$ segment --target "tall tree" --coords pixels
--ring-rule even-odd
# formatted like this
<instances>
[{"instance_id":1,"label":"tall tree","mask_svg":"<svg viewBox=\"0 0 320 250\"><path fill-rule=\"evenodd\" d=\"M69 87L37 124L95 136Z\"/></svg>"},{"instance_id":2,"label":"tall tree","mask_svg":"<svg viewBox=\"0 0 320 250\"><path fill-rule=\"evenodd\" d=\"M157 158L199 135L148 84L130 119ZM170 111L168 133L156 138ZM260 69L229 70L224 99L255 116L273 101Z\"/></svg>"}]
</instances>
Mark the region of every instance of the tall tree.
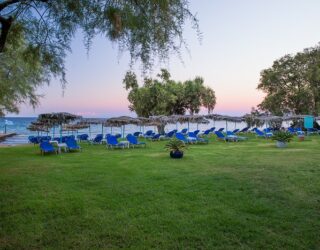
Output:
<instances>
[{"instance_id":1,"label":"tall tree","mask_svg":"<svg viewBox=\"0 0 320 250\"><path fill-rule=\"evenodd\" d=\"M262 102L259 106L261 110L269 112L276 115L282 115L286 113L305 114L312 114L317 115L320 111L320 46L306 49L302 52L298 53L295 55L287 55L274 62L271 68L266 69L261 72L261 79L258 88L267 94Z\"/></svg>"},{"instance_id":2,"label":"tall tree","mask_svg":"<svg viewBox=\"0 0 320 250\"><path fill-rule=\"evenodd\" d=\"M170 78L170 73L166 70L162 69L160 74L158 74L156 79L145 79L143 86L140 87L137 82L137 78L133 72L127 72L127 73L123 81L126 89L129 90L128 99L130 103L129 108L132 111L136 112L138 116L147 117L157 115L171 115L175 114L184 115L188 109L191 114L199 113L201 105L202 106L206 107L212 111L216 102L215 92L210 88L203 85L204 80L200 77L198 77L193 80L185 81L184 83L176 82ZM158 128L160 132L164 128Z\"/></svg>"},{"instance_id":3,"label":"tall tree","mask_svg":"<svg viewBox=\"0 0 320 250\"><path fill-rule=\"evenodd\" d=\"M202 95L202 105L207 109L209 115L213 110L215 106L216 102L216 98L214 90L208 87L206 87L203 92Z\"/></svg>"},{"instance_id":4,"label":"tall tree","mask_svg":"<svg viewBox=\"0 0 320 250\"><path fill-rule=\"evenodd\" d=\"M88 50L94 37L99 34L119 45L119 51L129 51L131 58L131 64L140 59L145 70L151 69L155 57L165 61L172 52L179 52L184 43L182 31L186 21L190 20L198 32L198 22L194 15L190 12L187 0L147 0L143 1L129 0L114 1L104 0L1 0L0 4L0 54L2 63L0 71L2 75L0 77L12 85L12 91L1 91L0 100L10 99L20 97L10 104L0 102L0 112L18 110L18 105L13 105L25 100L30 100L32 104L36 104L38 100L35 94L36 87L50 80L51 76L60 78L63 85L66 83L64 61L67 52L71 50L70 43L77 30L83 30L85 44ZM15 60L24 61L20 71L36 71L40 75L37 80L29 74L20 74L19 83L26 92L14 92L16 82L12 81L8 72L8 65L14 64ZM32 62L25 59L27 54L34 57ZM8 55L15 51L20 51L13 58Z\"/></svg>"}]
</instances>

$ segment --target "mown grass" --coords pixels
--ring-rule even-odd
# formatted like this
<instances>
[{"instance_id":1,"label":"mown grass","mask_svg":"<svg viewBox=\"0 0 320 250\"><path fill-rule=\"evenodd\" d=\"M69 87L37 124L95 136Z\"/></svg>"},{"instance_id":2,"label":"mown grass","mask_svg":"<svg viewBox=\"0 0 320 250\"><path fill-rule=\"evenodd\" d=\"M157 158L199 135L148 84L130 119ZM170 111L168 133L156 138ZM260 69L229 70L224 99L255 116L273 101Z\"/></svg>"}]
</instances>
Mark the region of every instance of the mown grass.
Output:
<instances>
[{"instance_id":1,"label":"mown grass","mask_svg":"<svg viewBox=\"0 0 320 250\"><path fill-rule=\"evenodd\" d=\"M287 149L277 149L272 141L252 138L247 142L235 143L218 142L212 139L209 145L191 145L182 160L171 160L163 149L165 142L149 142L146 149L108 150L102 145L91 146L83 144L83 152L41 156L37 147L31 145L7 148L0 148L0 249L97 249L101 248L168 249L320 249L320 137L314 136L303 142L293 141Z\"/></svg>"}]
</instances>

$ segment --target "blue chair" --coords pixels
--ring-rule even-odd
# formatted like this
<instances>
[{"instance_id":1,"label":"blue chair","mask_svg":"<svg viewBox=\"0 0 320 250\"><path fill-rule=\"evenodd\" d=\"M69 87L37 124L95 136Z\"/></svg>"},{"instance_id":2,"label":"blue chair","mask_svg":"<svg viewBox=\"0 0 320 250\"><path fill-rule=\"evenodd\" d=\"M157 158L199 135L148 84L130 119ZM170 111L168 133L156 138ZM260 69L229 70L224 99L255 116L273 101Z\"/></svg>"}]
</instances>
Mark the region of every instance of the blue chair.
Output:
<instances>
[{"instance_id":1,"label":"blue chair","mask_svg":"<svg viewBox=\"0 0 320 250\"><path fill-rule=\"evenodd\" d=\"M29 136L28 139L29 143L35 144L39 144L38 138L34 136Z\"/></svg>"},{"instance_id":2,"label":"blue chair","mask_svg":"<svg viewBox=\"0 0 320 250\"><path fill-rule=\"evenodd\" d=\"M103 139L103 135L101 134L97 134L93 140L91 140L91 143L94 144L101 144Z\"/></svg>"},{"instance_id":3,"label":"blue chair","mask_svg":"<svg viewBox=\"0 0 320 250\"><path fill-rule=\"evenodd\" d=\"M254 128L256 129L254 130L257 136L259 137L270 138L272 135L272 133L265 133L258 129L258 128Z\"/></svg>"},{"instance_id":4,"label":"blue chair","mask_svg":"<svg viewBox=\"0 0 320 250\"><path fill-rule=\"evenodd\" d=\"M216 127L213 127L209 129L211 130L209 131L214 132Z\"/></svg>"},{"instance_id":5,"label":"blue chair","mask_svg":"<svg viewBox=\"0 0 320 250\"><path fill-rule=\"evenodd\" d=\"M240 133L244 133L248 132L248 131L250 127L247 127L243 128L243 129L238 132Z\"/></svg>"},{"instance_id":6,"label":"blue chair","mask_svg":"<svg viewBox=\"0 0 320 250\"><path fill-rule=\"evenodd\" d=\"M238 138L235 136L236 137L232 137L228 136L230 137L225 136L222 132L218 131L215 131L215 133L217 137L218 140L221 140L226 142L233 141L237 141Z\"/></svg>"},{"instance_id":7,"label":"blue chair","mask_svg":"<svg viewBox=\"0 0 320 250\"><path fill-rule=\"evenodd\" d=\"M74 150L79 150L81 151L82 149L77 143L75 139L71 137L72 138L68 138L65 143L66 143L67 147L67 148L69 151Z\"/></svg>"},{"instance_id":8,"label":"blue chair","mask_svg":"<svg viewBox=\"0 0 320 250\"><path fill-rule=\"evenodd\" d=\"M303 135L306 133L299 127L295 129L295 130L298 136L299 135Z\"/></svg>"},{"instance_id":9,"label":"blue chair","mask_svg":"<svg viewBox=\"0 0 320 250\"><path fill-rule=\"evenodd\" d=\"M82 135L78 135L77 138L80 142L83 141L88 141L89 135L87 134L80 134Z\"/></svg>"},{"instance_id":10,"label":"blue chair","mask_svg":"<svg viewBox=\"0 0 320 250\"><path fill-rule=\"evenodd\" d=\"M47 141L44 141L40 143L40 150L43 155L46 153L56 153L56 155L58 151L54 148L54 146Z\"/></svg>"},{"instance_id":11,"label":"blue chair","mask_svg":"<svg viewBox=\"0 0 320 250\"><path fill-rule=\"evenodd\" d=\"M233 131L227 131L227 138L230 139L236 139L238 141L243 141L249 139L246 137L236 135Z\"/></svg>"},{"instance_id":12,"label":"blue chair","mask_svg":"<svg viewBox=\"0 0 320 250\"><path fill-rule=\"evenodd\" d=\"M287 130L289 133L294 134L296 133L295 129L292 127L288 127Z\"/></svg>"},{"instance_id":13,"label":"blue chair","mask_svg":"<svg viewBox=\"0 0 320 250\"><path fill-rule=\"evenodd\" d=\"M221 128L217 131L220 132L221 132L225 129L223 128Z\"/></svg>"},{"instance_id":14,"label":"blue chair","mask_svg":"<svg viewBox=\"0 0 320 250\"><path fill-rule=\"evenodd\" d=\"M208 145L209 141L210 140L206 139L197 137L196 133L195 135L194 132L189 132L188 135L187 140L192 142L207 143Z\"/></svg>"},{"instance_id":15,"label":"blue chair","mask_svg":"<svg viewBox=\"0 0 320 250\"><path fill-rule=\"evenodd\" d=\"M154 134L155 133L151 130L150 130L146 131L146 132L143 136L146 138L151 138Z\"/></svg>"},{"instance_id":16,"label":"blue chair","mask_svg":"<svg viewBox=\"0 0 320 250\"><path fill-rule=\"evenodd\" d=\"M188 141L182 133L175 133L175 137L179 140L185 142L183 143L188 143Z\"/></svg>"},{"instance_id":17,"label":"blue chair","mask_svg":"<svg viewBox=\"0 0 320 250\"><path fill-rule=\"evenodd\" d=\"M187 138L189 139L185 138L185 136L181 133L176 133L175 136L177 139L183 141L185 143L194 143L196 142L196 138Z\"/></svg>"},{"instance_id":18,"label":"blue chair","mask_svg":"<svg viewBox=\"0 0 320 250\"><path fill-rule=\"evenodd\" d=\"M120 142L118 142L116 137L112 135L108 135L106 139L107 139L107 148L122 148L122 150L125 146L125 144Z\"/></svg>"},{"instance_id":19,"label":"blue chair","mask_svg":"<svg viewBox=\"0 0 320 250\"><path fill-rule=\"evenodd\" d=\"M173 136L176 132L175 130L173 130L169 132L165 135L167 138L172 138Z\"/></svg>"},{"instance_id":20,"label":"blue chair","mask_svg":"<svg viewBox=\"0 0 320 250\"><path fill-rule=\"evenodd\" d=\"M212 131L210 130L212 129L207 129L209 130L205 130L202 134L202 136L209 136Z\"/></svg>"},{"instance_id":21,"label":"blue chair","mask_svg":"<svg viewBox=\"0 0 320 250\"><path fill-rule=\"evenodd\" d=\"M130 145L134 147L135 146L142 146L146 147L146 143L144 142L140 142L136 139L138 138L130 134L128 135L126 136L128 137L126 137L130 144Z\"/></svg>"},{"instance_id":22,"label":"blue chair","mask_svg":"<svg viewBox=\"0 0 320 250\"><path fill-rule=\"evenodd\" d=\"M240 130L241 129L236 129L232 131L234 134L238 133Z\"/></svg>"},{"instance_id":23,"label":"blue chair","mask_svg":"<svg viewBox=\"0 0 320 250\"><path fill-rule=\"evenodd\" d=\"M188 130L189 129L185 128L183 129L182 129L180 133L182 134L186 134Z\"/></svg>"},{"instance_id":24,"label":"blue chair","mask_svg":"<svg viewBox=\"0 0 320 250\"><path fill-rule=\"evenodd\" d=\"M151 137L149 138L154 141L156 140L160 140L160 138L161 134L155 134Z\"/></svg>"},{"instance_id":25,"label":"blue chair","mask_svg":"<svg viewBox=\"0 0 320 250\"><path fill-rule=\"evenodd\" d=\"M142 134L142 132L135 132L134 131L133 136L137 137L141 136L139 135Z\"/></svg>"},{"instance_id":26,"label":"blue chair","mask_svg":"<svg viewBox=\"0 0 320 250\"><path fill-rule=\"evenodd\" d=\"M197 136L199 134L200 130L195 130L193 133Z\"/></svg>"}]
</instances>

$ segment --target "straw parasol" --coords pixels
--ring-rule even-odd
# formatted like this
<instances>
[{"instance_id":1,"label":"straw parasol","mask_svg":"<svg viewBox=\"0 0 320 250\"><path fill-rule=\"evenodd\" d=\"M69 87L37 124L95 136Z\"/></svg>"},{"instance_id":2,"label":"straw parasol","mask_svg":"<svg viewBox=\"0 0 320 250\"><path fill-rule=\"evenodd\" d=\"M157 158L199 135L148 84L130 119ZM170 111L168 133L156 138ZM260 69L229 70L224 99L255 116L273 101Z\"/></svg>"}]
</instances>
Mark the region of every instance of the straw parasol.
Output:
<instances>
[{"instance_id":1,"label":"straw parasol","mask_svg":"<svg viewBox=\"0 0 320 250\"><path fill-rule=\"evenodd\" d=\"M137 118L135 118L127 116L121 116L119 117L108 118L106 122L106 123L109 126L114 127L112 126L119 127L121 126L122 133L122 137L124 137L125 131L125 126L130 124L137 125L141 124L141 120L140 120Z\"/></svg>"},{"instance_id":2,"label":"straw parasol","mask_svg":"<svg viewBox=\"0 0 320 250\"><path fill-rule=\"evenodd\" d=\"M57 112L55 113L48 113L40 114L38 117L38 122L39 122L50 125L52 128L53 126L53 135L54 137L54 132L55 126L59 126L60 128L60 141L62 137L62 125L70 123L70 122L81 118L81 116L80 116L65 112Z\"/></svg>"}]
</instances>

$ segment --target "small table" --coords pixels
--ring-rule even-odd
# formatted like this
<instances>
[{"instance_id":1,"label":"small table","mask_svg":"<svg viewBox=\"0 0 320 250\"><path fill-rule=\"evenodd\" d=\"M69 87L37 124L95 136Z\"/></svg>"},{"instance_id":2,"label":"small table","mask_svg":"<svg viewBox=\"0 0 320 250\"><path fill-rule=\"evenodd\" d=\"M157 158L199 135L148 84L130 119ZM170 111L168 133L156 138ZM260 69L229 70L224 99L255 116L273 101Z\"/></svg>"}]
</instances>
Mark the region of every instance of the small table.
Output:
<instances>
[{"instance_id":1,"label":"small table","mask_svg":"<svg viewBox=\"0 0 320 250\"><path fill-rule=\"evenodd\" d=\"M124 146L125 147L129 148L130 146L130 142L128 141L120 141L119 144L123 144Z\"/></svg>"},{"instance_id":2,"label":"small table","mask_svg":"<svg viewBox=\"0 0 320 250\"><path fill-rule=\"evenodd\" d=\"M65 143L59 143L59 142L55 140L51 140L50 143L54 145L58 148L58 152L60 155L61 151L61 148L63 148L65 153L66 151L67 153L67 144Z\"/></svg>"}]
</instances>

